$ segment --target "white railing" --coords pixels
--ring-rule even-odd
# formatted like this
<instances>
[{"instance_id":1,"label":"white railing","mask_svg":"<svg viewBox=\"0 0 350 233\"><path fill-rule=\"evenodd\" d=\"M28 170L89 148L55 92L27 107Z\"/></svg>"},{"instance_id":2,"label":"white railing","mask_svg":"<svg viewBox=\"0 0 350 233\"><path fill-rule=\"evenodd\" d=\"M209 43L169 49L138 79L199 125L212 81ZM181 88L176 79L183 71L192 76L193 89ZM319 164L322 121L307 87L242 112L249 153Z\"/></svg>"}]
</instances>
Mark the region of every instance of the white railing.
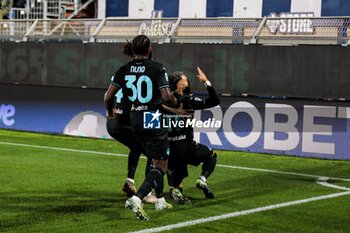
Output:
<instances>
[{"instance_id":1,"label":"white railing","mask_svg":"<svg viewBox=\"0 0 350 233\"><path fill-rule=\"evenodd\" d=\"M219 18L188 19L174 18L142 19L117 18L95 19L66 19L62 20L58 19L16 20L6 20L0 21L0 39L13 40L53 40L57 39L78 40L92 42L125 42L125 39L130 39L139 34L144 34L150 37L153 41L161 43L217 43L240 44L286 44L290 45L299 44L340 44L345 45L349 44L350 36L350 17L292 18L273 18L265 17L253 19ZM12 39L11 35L16 35ZM20 12L17 14L24 14Z\"/></svg>"},{"instance_id":2,"label":"white railing","mask_svg":"<svg viewBox=\"0 0 350 233\"><path fill-rule=\"evenodd\" d=\"M10 19L46 19L50 18L57 19L62 19L66 18L66 12L69 11L76 13L79 8L80 4L80 0L27 0L26 5L21 8L12 8L10 12Z\"/></svg>"}]
</instances>

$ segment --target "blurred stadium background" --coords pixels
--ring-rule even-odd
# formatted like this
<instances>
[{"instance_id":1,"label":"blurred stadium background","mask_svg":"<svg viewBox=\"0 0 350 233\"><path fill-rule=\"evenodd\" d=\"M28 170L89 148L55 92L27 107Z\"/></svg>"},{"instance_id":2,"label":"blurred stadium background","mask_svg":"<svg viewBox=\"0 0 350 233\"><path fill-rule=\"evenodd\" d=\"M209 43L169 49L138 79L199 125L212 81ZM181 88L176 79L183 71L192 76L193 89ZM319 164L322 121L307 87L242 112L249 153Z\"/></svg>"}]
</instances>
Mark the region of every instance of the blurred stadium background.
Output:
<instances>
[{"instance_id":1,"label":"blurred stadium background","mask_svg":"<svg viewBox=\"0 0 350 233\"><path fill-rule=\"evenodd\" d=\"M195 66L201 66L220 94L222 102L220 107L196 112L195 117L205 119L212 117L223 121L223 127L214 132L195 131L195 139L215 149L223 150L228 164L235 165L245 153L228 151L241 151L293 156L267 164L260 161L276 158L270 155L259 158L254 154L239 165L285 170L293 172L293 168L286 165L291 161L298 172L340 177L348 184L350 152L350 93L350 49L350 1L342 0L118 0L43 0L10 1L2 0L1 4L0 39L0 129L101 138L109 138L105 125L103 95L115 70L128 59L122 53L124 42L139 34L146 34L154 43L154 58L165 65L169 73L178 70L185 71L190 77L193 90L199 94L205 92L204 88L195 81ZM9 168L20 161L9 162L15 151L6 143L23 144L27 140L29 144L56 147L54 141L66 140L57 138L34 141L41 136L0 131L3 163L2 184L8 184L1 194L5 201L13 201L8 196L10 191L24 188L21 182L11 184L8 177L16 177ZM349 232L349 203L341 205L343 209L338 214L343 221L332 223L327 230L306 228L293 231L290 227L284 232ZM16 221L8 220L13 212L2 212L0 220L4 229L24 232L26 228L10 228L16 225ZM105 139L106 146L101 151L111 150L117 154L126 149L120 146L110 149L115 144ZM291 197L305 184L301 179L301 185L291 182L292 187L286 196ZM251 208L275 203L266 201L241 206ZM286 201L278 194L269 196L269 200L281 198L278 202ZM77 143L83 151L95 139L88 143ZM282 227L275 231L268 227L260 232L281 232ZM231 178L222 173L218 179L223 182ZM246 232L259 232L241 226L236 228ZM127 228L129 231L151 227L145 226ZM215 209L220 203L213 204L213 215L220 212ZM294 157L309 157L328 160L312 160ZM192 217L201 217L201 207ZM321 217L315 216L312 222L318 224ZM178 212L174 219L184 221ZM106 231L102 224L96 231ZM30 229L36 231L43 229L38 226ZM226 227L213 229L225 232ZM340 207L335 203L328 203L329 206ZM204 230L213 230L209 224ZM51 148L44 152L52 155ZM23 151L18 154L36 153ZM311 165L303 168L303 162ZM78 148L67 143L73 150ZM300 214L299 210L294 210L295 215ZM99 150L97 145L90 150ZM301 191L299 199L304 198ZM311 169L318 164L318 169ZM30 221L30 216L24 222ZM84 228L83 232L90 232Z\"/></svg>"}]
</instances>

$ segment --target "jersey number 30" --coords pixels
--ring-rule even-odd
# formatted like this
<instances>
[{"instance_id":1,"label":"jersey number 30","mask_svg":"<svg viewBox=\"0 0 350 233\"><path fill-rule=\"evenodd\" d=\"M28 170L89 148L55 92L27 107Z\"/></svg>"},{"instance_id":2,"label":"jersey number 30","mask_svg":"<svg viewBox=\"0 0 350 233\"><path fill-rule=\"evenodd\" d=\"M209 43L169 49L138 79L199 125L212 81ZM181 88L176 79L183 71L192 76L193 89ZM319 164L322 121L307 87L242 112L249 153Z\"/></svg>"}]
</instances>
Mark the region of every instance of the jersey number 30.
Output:
<instances>
[{"instance_id":1,"label":"jersey number 30","mask_svg":"<svg viewBox=\"0 0 350 233\"><path fill-rule=\"evenodd\" d=\"M137 81L135 86L136 76L137 75L127 75L126 74L125 79L127 81L126 86L127 88L131 89L133 95L129 96L129 101L133 102L137 99L140 103L144 104L149 102L152 98L153 88L151 79L147 76L143 74ZM119 89L119 90L115 96L116 96L116 102L120 104L122 97L123 99L123 94L122 89ZM143 90L146 90L146 93L142 93L142 88L143 84L147 86Z\"/></svg>"}]
</instances>

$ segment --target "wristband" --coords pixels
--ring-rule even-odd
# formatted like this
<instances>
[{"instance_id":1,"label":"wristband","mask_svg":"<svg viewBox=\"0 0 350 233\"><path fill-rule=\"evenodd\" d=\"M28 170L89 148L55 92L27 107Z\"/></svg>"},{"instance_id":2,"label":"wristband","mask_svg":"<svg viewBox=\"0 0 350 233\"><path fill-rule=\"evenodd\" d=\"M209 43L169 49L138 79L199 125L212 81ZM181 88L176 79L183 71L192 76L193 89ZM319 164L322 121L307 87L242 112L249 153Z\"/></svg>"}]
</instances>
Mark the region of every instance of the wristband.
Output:
<instances>
[{"instance_id":1,"label":"wristband","mask_svg":"<svg viewBox=\"0 0 350 233\"><path fill-rule=\"evenodd\" d=\"M211 87L212 86L210 81L208 80L204 82L204 85L207 87Z\"/></svg>"}]
</instances>

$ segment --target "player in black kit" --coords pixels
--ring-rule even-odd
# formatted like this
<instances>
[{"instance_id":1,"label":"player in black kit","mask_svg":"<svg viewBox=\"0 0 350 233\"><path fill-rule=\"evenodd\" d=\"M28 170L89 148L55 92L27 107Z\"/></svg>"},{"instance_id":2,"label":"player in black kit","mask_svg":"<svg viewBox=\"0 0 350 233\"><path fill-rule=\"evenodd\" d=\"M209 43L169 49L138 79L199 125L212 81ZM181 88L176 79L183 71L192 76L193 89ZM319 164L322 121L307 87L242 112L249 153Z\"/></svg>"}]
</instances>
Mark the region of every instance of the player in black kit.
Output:
<instances>
[{"instance_id":1,"label":"player in black kit","mask_svg":"<svg viewBox=\"0 0 350 233\"><path fill-rule=\"evenodd\" d=\"M202 163L202 171L196 182L196 187L202 190L206 198L214 198L214 194L207 184L206 180L211 174L213 172L216 165L217 157L216 153L208 147L193 140L193 127L189 126L190 127L171 127L169 133L169 141L171 154L169 159L168 180L169 186L171 190L171 197L177 202L182 204L189 203L189 200L182 195L182 189L181 184L184 178L188 176L187 165L197 166ZM170 76L171 89L174 91L174 95L177 99L179 109L176 109L165 106L163 107L171 114L178 116L175 118L171 116L172 120L192 120L194 111L195 110L210 108L220 104L220 100L213 87L210 82L200 68L197 68L198 73L197 78L206 85L209 96L208 98L202 98L191 93L187 76L182 72L173 72ZM188 114L190 114L190 118L188 118Z\"/></svg>"},{"instance_id":2,"label":"player in black kit","mask_svg":"<svg viewBox=\"0 0 350 233\"><path fill-rule=\"evenodd\" d=\"M123 187L122 191L129 197L133 196L136 192L135 183L134 179L135 173L141 153L146 154L144 146L141 140L133 131L131 127L130 117L129 113L131 105L127 103L128 101L121 100L117 98L113 98L117 100L114 101L115 105L113 109L114 115L107 118L106 127L108 132L110 136L130 149L128 156L128 167L127 178ZM113 85L113 82L110 84Z\"/></svg>"},{"instance_id":3,"label":"player in black kit","mask_svg":"<svg viewBox=\"0 0 350 233\"><path fill-rule=\"evenodd\" d=\"M140 34L131 41L129 50L129 54L133 56L133 60L120 67L116 73L109 91L105 94L105 103L107 110L107 115L113 117L113 97L122 98L128 98L132 104L130 111L130 118L132 127L134 131L140 138L145 143L146 153L148 157L152 158L153 168L149 173L135 195L128 199L125 203L125 207L131 209L140 220L149 220L148 216L142 208L141 200L155 187L157 201L154 207L158 210L166 209L173 207L165 201L163 194L163 177L167 170L168 157L170 152L169 147L167 131L161 127L160 118L161 115L160 110L163 104L176 106L176 99L172 94L169 85L168 77L165 68L160 64L149 59L152 50L150 41L148 37Z\"/></svg>"},{"instance_id":4,"label":"player in black kit","mask_svg":"<svg viewBox=\"0 0 350 233\"><path fill-rule=\"evenodd\" d=\"M134 178L139 159L142 153L146 155L144 143L141 140L133 131L131 126L130 117L131 101L127 98L120 98L119 92L114 98L113 116L109 116L106 123L107 132L108 132L110 136L130 149L128 156L128 163L127 178L123 186L122 191L129 197L133 196L136 192L136 190ZM147 203L155 203L155 196L150 194L145 197L143 201ZM150 170L151 159L148 159L145 171L146 177ZM111 80L111 85L114 86L114 81L115 73ZM128 56L128 48L123 52ZM107 92L111 90L113 88L109 88Z\"/></svg>"}]
</instances>

